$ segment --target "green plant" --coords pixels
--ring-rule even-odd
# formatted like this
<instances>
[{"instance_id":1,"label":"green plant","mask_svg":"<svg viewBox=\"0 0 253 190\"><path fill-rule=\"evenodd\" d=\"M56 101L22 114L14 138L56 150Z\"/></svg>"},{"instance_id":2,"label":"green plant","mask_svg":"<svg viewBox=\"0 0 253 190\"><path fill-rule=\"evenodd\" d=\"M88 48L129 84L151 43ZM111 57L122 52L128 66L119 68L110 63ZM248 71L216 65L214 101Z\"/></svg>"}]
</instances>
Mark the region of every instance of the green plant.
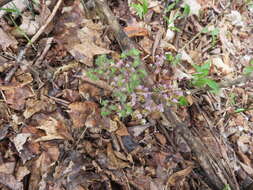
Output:
<instances>
[{"instance_id":1,"label":"green plant","mask_svg":"<svg viewBox=\"0 0 253 190\"><path fill-rule=\"evenodd\" d=\"M190 6L187 4L185 4L183 8L183 13L181 13L178 11L172 19L170 19L166 16L164 16L164 18L167 23L168 27L170 30L179 32L180 30L180 29L174 26L174 23L176 19L180 19L186 17L190 14ZM176 1L172 3L166 8L165 9L165 13L167 13L174 9L175 9L176 5L178 4L180 0L176 0Z\"/></svg>"},{"instance_id":2,"label":"green plant","mask_svg":"<svg viewBox=\"0 0 253 190\"><path fill-rule=\"evenodd\" d=\"M166 60L170 63L175 65L180 63L181 61L181 57L183 56L179 53L174 56L170 53L166 53L168 54L165 54Z\"/></svg>"},{"instance_id":3,"label":"green plant","mask_svg":"<svg viewBox=\"0 0 253 190\"><path fill-rule=\"evenodd\" d=\"M17 16L21 15L21 12L19 8L18 10L18 7L14 4L16 3L11 2L10 5L11 3L11 8L4 8L0 7L0 10L6 11L8 13L16 14Z\"/></svg>"},{"instance_id":4,"label":"green plant","mask_svg":"<svg viewBox=\"0 0 253 190\"><path fill-rule=\"evenodd\" d=\"M218 28L213 28L215 29L210 30L206 27L200 32L205 33L207 33L211 35L212 41L212 46L214 47L216 45L219 33L220 32Z\"/></svg>"},{"instance_id":5,"label":"green plant","mask_svg":"<svg viewBox=\"0 0 253 190\"><path fill-rule=\"evenodd\" d=\"M192 75L194 76L193 77L192 84L197 87L205 87L207 86L212 89L211 90L212 92L217 93L219 92L219 85L213 80L209 77L208 77L210 69L211 64L210 61L207 61L206 63L200 66L196 65L194 65L192 66L196 69L196 73Z\"/></svg>"},{"instance_id":6,"label":"green plant","mask_svg":"<svg viewBox=\"0 0 253 190\"><path fill-rule=\"evenodd\" d=\"M137 0L140 2L136 4L132 3L130 6L134 8L136 12L136 14L141 18L139 19L143 19L146 14L147 14L148 10L148 0Z\"/></svg>"},{"instance_id":7,"label":"green plant","mask_svg":"<svg viewBox=\"0 0 253 190\"><path fill-rule=\"evenodd\" d=\"M181 106L188 106L189 104L185 96L180 96L178 99L178 104Z\"/></svg>"},{"instance_id":8,"label":"green plant","mask_svg":"<svg viewBox=\"0 0 253 190\"><path fill-rule=\"evenodd\" d=\"M250 66L245 67L243 73L246 75L250 75L253 71L253 60L250 61Z\"/></svg>"},{"instance_id":9,"label":"green plant","mask_svg":"<svg viewBox=\"0 0 253 190\"><path fill-rule=\"evenodd\" d=\"M231 190L230 186L229 186L227 183L223 189L224 190Z\"/></svg>"},{"instance_id":10,"label":"green plant","mask_svg":"<svg viewBox=\"0 0 253 190\"><path fill-rule=\"evenodd\" d=\"M136 88L141 84L141 80L148 74L140 68L141 61L140 56L140 52L136 49L132 49L129 51L121 53L121 60L116 63L111 59L107 59L106 55L102 55L97 58L95 62L96 68L92 68L87 70L87 76L93 80L104 80L110 84L114 89L111 96L111 100L101 100L100 103L102 105L101 114L105 116L115 112L121 117L125 117L129 115L133 112L131 102L131 95L135 94Z\"/></svg>"}]
</instances>

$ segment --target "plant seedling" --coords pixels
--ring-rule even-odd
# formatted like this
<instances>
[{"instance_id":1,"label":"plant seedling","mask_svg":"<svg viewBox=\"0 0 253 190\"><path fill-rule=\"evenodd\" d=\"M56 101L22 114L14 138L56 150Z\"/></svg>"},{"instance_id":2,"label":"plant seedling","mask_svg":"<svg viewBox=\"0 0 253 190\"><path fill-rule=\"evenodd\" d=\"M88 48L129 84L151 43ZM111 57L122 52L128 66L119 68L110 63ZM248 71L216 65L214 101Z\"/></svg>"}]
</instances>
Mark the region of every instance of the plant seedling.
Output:
<instances>
[{"instance_id":1,"label":"plant seedling","mask_svg":"<svg viewBox=\"0 0 253 190\"><path fill-rule=\"evenodd\" d=\"M148 0L139 0L140 3L135 4L133 3L129 6L133 7L135 9L136 13L140 18L141 19L145 18L144 17L148 12Z\"/></svg>"},{"instance_id":2,"label":"plant seedling","mask_svg":"<svg viewBox=\"0 0 253 190\"><path fill-rule=\"evenodd\" d=\"M210 87L212 92L217 93L219 92L219 85L213 80L208 77L210 69L211 64L210 61L209 61L204 64L200 66L196 65L194 65L192 66L196 69L197 73L193 74L193 77L192 84L197 87L206 87L206 86Z\"/></svg>"}]
</instances>

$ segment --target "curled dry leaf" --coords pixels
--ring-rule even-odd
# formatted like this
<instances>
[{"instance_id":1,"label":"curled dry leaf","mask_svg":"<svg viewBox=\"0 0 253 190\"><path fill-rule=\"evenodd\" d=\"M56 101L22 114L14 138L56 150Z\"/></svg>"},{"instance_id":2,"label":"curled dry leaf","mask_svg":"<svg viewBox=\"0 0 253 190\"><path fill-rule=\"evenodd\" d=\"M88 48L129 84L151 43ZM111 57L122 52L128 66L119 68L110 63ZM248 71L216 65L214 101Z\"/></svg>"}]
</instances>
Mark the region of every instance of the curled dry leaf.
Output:
<instances>
[{"instance_id":1,"label":"curled dry leaf","mask_svg":"<svg viewBox=\"0 0 253 190\"><path fill-rule=\"evenodd\" d=\"M107 155L109 160L108 167L110 169L116 169L128 167L129 165L128 163L121 160L117 158L113 151L112 146L111 144L108 144L107 149Z\"/></svg>"},{"instance_id":2,"label":"curled dry leaf","mask_svg":"<svg viewBox=\"0 0 253 190\"><path fill-rule=\"evenodd\" d=\"M124 30L128 37L132 37L143 36L147 36L148 34L148 30L144 28L132 26L128 26L124 28Z\"/></svg>"},{"instance_id":3,"label":"curled dry leaf","mask_svg":"<svg viewBox=\"0 0 253 190\"><path fill-rule=\"evenodd\" d=\"M68 112L72 120L74 129L75 128L80 128L84 126L85 126L86 121L88 118L89 116L89 124L95 126L99 125L101 119L100 116L100 111L98 106L99 105L94 102L88 101L84 102L77 102L71 103L68 107L70 110Z\"/></svg>"},{"instance_id":4,"label":"curled dry leaf","mask_svg":"<svg viewBox=\"0 0 253 190\"><path fill-rule=\"evenodd\" d=\"M14 137L13 142L18 152L19 152L20 154L23 149L23 145L26 143L27 139L32 135L29 133L21 133L17 134L15 138Z\"/></svg>"},{"instance_id":5,"label":"curled dry leaf","mask_svg":"<svg viewBox=\"0 0 253 190\"><path fill-rule=\"evenodd\" d=\"M67 50L76 60L89 66L92 66L93 56L103 54L107 54L113 52L105 47L108 46L102 41L101 37L103 30L103 26L99 23L95 23L91 20L86 19L82 9L80 8L81 6L80 1L75 1L74 5L66 9L64 13L58 22L58 28L61 28L61 31L57 31L58 36L57 39L58 43L63 44ZM83 28L80 28L79 24L82 24Z\"/></svg>"},{"instance_id":6,"label":"curled dry leaf","mask_svg":"<svg viewBox=\"0 0 253 190\"><path fill-rule=\"evenodd\" d=\"M46 136L43 136L37 139L36 140L35 142L43 141L47 141L57 139L63 139L72 140L72 137L68 131L66 126L61 121L57 120L56 119L52 117L48 117L47 119L43 120L42 125L38 126L37 128L44 130L46 132Z\"/></svg>"},{"instance_id":7,"label":"curled dry leaf","mask_svg":"<svg viewBox=\"0 0 253 190\"><path fill-rule=\"evenodd\" d=\"M4 88L4 92L6 99L6 103L10 105L11 108L17 110L21 110L24 108L25 102L26 99L33 96L34 95L30 88L26 87L27 86L22 86L22 84L20 83L16 84L14 85L16 86L3 86ZM20 86L22 87L19 87Z\"/></svg>"},{"instance_id":8,"label":"curled dry leaf","mask_svg":"<svg viewBox=\"0 0 253 190\"><path fill-rule=\"evenodd\" d=\"M9 47L16 48L17 48L17 44L18 44L17 40L12 36L8 35L1 27L0 29L0 46L3 50L7 50L5 49Z\"/></svg>"},{"instance_id":9,"label":"curled dry leaf","mask_svg":"<svg viewBox=\"0 0 253 190\"><path fill-rule=\"evenodd\" d=\"M39 24L38 17L36 16L34 21L33 15L29 12L26 12L22 14L22 24L18 27L20 28L16 28L11 32L13 36L18 37L24 37L24 33L29 36L31 36L35 34L39 28Z\"/></svg>"},{"instance_id":10,"label":"curled dry leaf","mask_svg":"<svg viewBox=\"0 0 253 190\"><path fill-rule=\"evenodd\" d=\"M11 190L23 190L23 184L15 179L15 177L11 175L3 173L0 172L0 183L4 185L10 189Z\"/></svg>"},{"instance_id":11,"label":"curled dry leaf","mask_svg":"<svg viewBox=\"0 0 253 190\"><path fill-rule=\"evenodd\" d=\"M171 175L168 180L168 183L173 186L175 186L177 182L181 181L182 180L191 173L191 172L193 168L193 166L188 166L188 167Z\"/></svg>"},{"instance_id":12,"label":"curled dry leaf","mask_svg":"<svg viewBox=\"0 0 253 190\"><path fill-rule=\"evenodd\" d=\"M28 99L26 102L26 108L23 114L26 120L27 119L29 118L36 113L41 112L39 111L51 112L55 110L56 108L55 102L51 100L51 99L44 96L42 96L41 100L32 99Z\"/></svg>"},{"instance_id":13,"label":"curled dry leaf","mask_svg":"<svg viewBox=\"0 0 253 190\"><path fill-rule=\"evenodd\" d=\"M0 172L2 173L9 174L13 174L15 167L16 163L15 165L15 162L7 162L0 165Z\"/></svg>"},{"instance_id":14,"label":"curled dry leaf","mask_svg":"<svg viewBox=\"0 0 253 190\"><path fill-rule=\"evenodd\" d=\"M16 173L16 177L18 181L24 180L23 179L24 177L30 173L30 172L27 168L26 166L20 166L17 171Z\"/></svg>"}]
</instances>

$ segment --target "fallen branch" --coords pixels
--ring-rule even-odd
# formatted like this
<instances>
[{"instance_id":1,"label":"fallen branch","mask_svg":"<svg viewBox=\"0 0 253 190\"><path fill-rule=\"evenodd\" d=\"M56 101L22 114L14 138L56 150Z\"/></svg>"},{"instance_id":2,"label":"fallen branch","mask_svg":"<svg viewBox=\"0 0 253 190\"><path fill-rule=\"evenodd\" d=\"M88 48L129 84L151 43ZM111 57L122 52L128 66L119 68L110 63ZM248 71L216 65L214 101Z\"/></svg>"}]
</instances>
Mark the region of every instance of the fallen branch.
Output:
<instances>
[{"instance_id":1,"label":"fallen branch","mask_svg":"<svg viewBox=\"0 0 253 190\"><path fill-rule=\"evenodd\" d=\"M154 102L158 103L162 102L164 106L165 114L166 119L172 124L174 125L179 135L180 135L185 139L192 151L195 155L200 165L204 171L208 180L210 186L214 189L223 189L225 185L229 184L230 188L233 190L239 190L239 186L235 177L234 170L230 167L229 162L226 155L220 154L220 157L217 157L217 152L214 152L206 146L196 132L189 129L188 126L179 120L176 115L164 102L166 102L160 95L153 97ZM107 4L105 0L93 0L95 6L93 7L102 20L109 24L113 32L115 37L120 45L120 46L123 51L131 49L137 47L127 36L122 29L117 20L112 13ZM154 83L150 76L145 79L145 85L152 87ZM143 64L143 69L146 66Z\"/></svg>"}]
</instances>

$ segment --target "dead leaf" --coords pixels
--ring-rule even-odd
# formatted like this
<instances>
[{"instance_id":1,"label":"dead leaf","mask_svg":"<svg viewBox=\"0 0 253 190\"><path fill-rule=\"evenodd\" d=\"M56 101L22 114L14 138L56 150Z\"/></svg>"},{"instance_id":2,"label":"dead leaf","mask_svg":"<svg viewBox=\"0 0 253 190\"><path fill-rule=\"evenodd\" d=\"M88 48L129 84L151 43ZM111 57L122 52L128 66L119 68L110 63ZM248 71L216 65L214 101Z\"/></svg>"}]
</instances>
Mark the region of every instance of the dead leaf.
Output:
<instances>
[{"instance_id":1,"label":"dead leaf","mask_svg":"<svg viewBox=\"0 0 253 190\"><path fill-rule=\"evenodd\" d=\"M14 137L13 142L18 152L19 152L20 154L23 149L23 145L26 143L27 139L32 135L29 133L21 133L17 134L15 138Z\"/></svg>"},{"instance_id":2,"label":"dead leaf","mask_svg":"<svg viewBox=\"0 0 253 190\"><path fill-rule=\"evenodd\" d=\"M0 47L4 50L6 50L6 48L11 47L15 49L17 48L17 44L18 44L17 40L12 36L11 36L6 33L5 32L1 27L0 29Z\"/></svg>"},{"instance_id":3,"label":"dead leaf","mask_svg":"<svg viewBox=\"0 0 253 190\"><path fill-rule=\"evenodd\" d=\"M215 57L213 58L212 59L212 64L214 65L219 69L220 69L223 74L226 75L233 72L233 67L229 65L226 65L220 57Z\"/></svg>"},{"instance_id":4,"label":"dead leaf","mask_svg":"<svg viewBox=\"0 0 253 190\"><path fill-rule=\"evenodd\" d=\"M144 28L132 26L128 26L124 28L124 32L128 35L127 36L131 38L132 37L143 36L147 36L148 34L148 30Z\"/></svg>"},{"instance_id":5,"label":"dead leaf","mask_svg":"<svg viewBox=\"0 0 253 190\"><path fill-rule=\"evenodd\" d=\"M89 101L85 101L87 102L77 102L71 103L68 107L70 110L68 112L72 120L74 129L75 128L80 128L84 126L87 119L92 113L94 117L89 119L93 119L95 125L98 125L100 121L100 111L98 106L96 103Z\"/></svg>"},{"instance_id":6,"label":"dead leaf","mask_svg":"<svg viewBox=\"0 0 253 190\"><path fill-rule=\"evenodd\" d=\"M16 173L16 177L18 181L22 181L24 177L30 173L30 172L27 168L26 166L20 166L17 171Z\"/></svg>"},{"instance_id":7,"label":"dead leaf","mask_svg":"<svg viewBox=\"0 0 253 190\"><path fill-rule=\"evenodd\" d=\"M52 112L56 109L56 106L53 100L44 96L42 96L40 100L36 99L28 99L26 102L26 108L23 114L26 119L30 118L32 116L36 113L41 112L39 111Z\"/></svg>"},{"instance_id":8,"label":"dead leaf","mask_svg":"<svg viewBox=\"0 0 253 190\"><path fill-rule=\"evenodd\" d=\"M26 99L33 96L34 95L30 89L31 88L25 87L21 87L23 88L12 88L8 90L5 90L4 92L6 99L6 103L13 109L18 110L22 110L24 108L25 102Z\"/></svg>"},{"instance_id":9,"label":"dead leaf","mask_svg":"<svg viewBox=\"0 0 253 190\"><path fill-rule=\"evenodd\" d=\"M59 21L59 27L61 31L57 31L58 36L57 41L64 46L73 57L78 61L91 67L93 62L93 57L96 55L107 54L113 52L105 47L109 46L104 43L106 42L102 40L101 37L103 30L103 26L99 23L95 23L91 20L86 19L82 9L80 8L81 6L80 1L75 1L72 7L69 8L62 16ZM82 23L82 28L79 27L80 23Z\"/></svg>"},{"instance_id":10,"label":"dead leaf","mask_svg":"<svg viewBox=\"0 0 253 190\"><path fill-rule=\"evenodd\" d=\"M118 169L128 167L129 165L128 163L121 160L116 157L112 148L112 145L110 144L108 144L107 149L107 154L109 161L108 165L109 164L108 168L113 169Z\"/></svg>"},{"instance_id":11,"label":"dead leaf","mask_svg":"<svg viewBox=\"0 0 253 190\"><path fill-rule=\"evenodd\" d=\"M165 145L167 141L166 142L166 137L160 133L155 133L155 136L162 145Z\"/></svg>"},{"instance_id":12,"label":"dead leaf","mask_svg":"<svg viewBox=\"0 0 253 190\"><path fill-rule=\"evenodd\" d=\"M16 163L14 162L7 162L0 165L0 173L11 174L13 174L15 167Z\"/></svg>"},{"instance_id":13,"label":"dead leaf","mask_svg":"<svg viewBox=\"0 0 253 190\"><path fill-rule=\"evenodd\" d=\"M128 136L129 134L129 133L125 125L124 126L124 122L123 124L118 118L116 119L115 119L118 125L118 130L116 132L117 135L120 136Z\"/></svg>"},{"instance_id":14,"label":"dead leaf","mask_svg":"<svg viewBox=\"0 0 253 190\"><path fill-rule=\"evenodd\" d=\"M182 180L191 173L191 172L193 168L193 166L188 166L188 167L180 171L176 172L169 177L168 182L170 185L175 186L177 182L181 181Z\"/></svg>"},{"instance_id":15,"label":"dead leaf","mask_svg":"<svg viewBox=\"0 0 253 190\"><path fill-rule=\"evenodd\" d=\"M35 19L34 21L33 15L29 12L25 12L21 15L22 17L22 22L20 26L19 24L19 28L15 28L11 33L13 36L18 37L24 37L24 33L29 36L33 36L37 31L39 29L39 25L38 16L35 17Z\"/></svg>"},{"instance_id":16,"label":"dead leaf","mask_svg":"<svg viewBox=\"0 0 253 190\"><path fill-rule=\"evenodd\" d=\"M10 189L13 190L23 190L23 183L20 182L15 179L14 176L8 174L2 173L0 171L0 183L4 185Z\"/></svg>"},{"instance_id":17,"label":"dead leaf","mask_svg":"<svg viewBox=\"0 0 253 190\"><path fill-rule=\"evenodd\" d=\"M43 136L35 140L35 142L46 141L57 139L64 139L71 140L72 138L72 137L68 131L66 127L61 121L57 120L52 117L48 117L47 119L43 120L42 125L38 126L37 128L38 128L45 131L46 132L46 136Z\"/></svg>"}]
</instances>

